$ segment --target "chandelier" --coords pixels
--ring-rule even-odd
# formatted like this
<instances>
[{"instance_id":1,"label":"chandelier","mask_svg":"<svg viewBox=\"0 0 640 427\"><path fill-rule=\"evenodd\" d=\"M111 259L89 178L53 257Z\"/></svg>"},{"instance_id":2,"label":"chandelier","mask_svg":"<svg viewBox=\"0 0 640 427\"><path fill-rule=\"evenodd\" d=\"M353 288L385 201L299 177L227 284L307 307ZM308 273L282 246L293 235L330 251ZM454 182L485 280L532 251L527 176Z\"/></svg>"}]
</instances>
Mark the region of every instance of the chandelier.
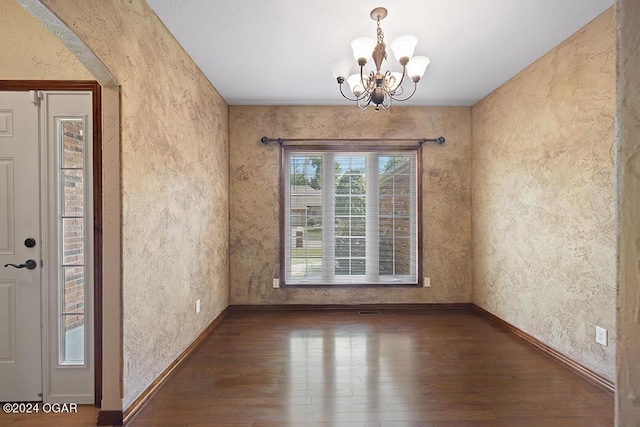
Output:
<instances>
[{"instance_id":1,"label":"chandelier","mask_svg":"<svg viewBox=\"0 0 640 427\"><path fill-rule=\"evenodd\" d=\"M360 69L359 73L349 75L351 66L349 62L344 60L337 60L332 63L332 71L339 85L342 96L348 100L355 101L360 109L365 109L371 104L375 104L375 110L390 108L392 100L399 101L406 101L414 95L417 88L417 83L423 75L430 61L427 56L413 56L417 41L416 37L409 35L400 36L391 43L391 49L397 61L402 67L402 73L388 70L383 74L381 70L382 62L387 59L386 46L384 42L384 34L380 26L380 21L386 17L388 12L384 7L376 7L370 14L371 18L377 22L377 40L367 37L360 37L353 40L351 44L354 57ZM403 81L410 79L413 83L413 90L408 96L404 95ZM372 58L376 69L367 75L364 71L368 58ZM343 90L343 85L346 80L354 97L346 96Z\"/></svg>"}]
</instances>

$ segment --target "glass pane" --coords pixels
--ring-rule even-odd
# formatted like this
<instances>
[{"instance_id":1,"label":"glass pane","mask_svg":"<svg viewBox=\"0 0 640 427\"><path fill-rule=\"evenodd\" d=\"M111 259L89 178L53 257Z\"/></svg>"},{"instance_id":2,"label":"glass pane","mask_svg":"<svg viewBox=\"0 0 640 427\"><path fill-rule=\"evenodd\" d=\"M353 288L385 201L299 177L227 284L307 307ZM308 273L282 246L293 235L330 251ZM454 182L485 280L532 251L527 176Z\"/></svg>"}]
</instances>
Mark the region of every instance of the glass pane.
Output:
<instances>
[{"instance_id":1,"label":"glass pane","mask_svg":"<svg viewBox=\"0 0 640 427\"><path fill-rule=\"evenodd\" d=\"M84 163L83 158L84 143L83 136L83 123L82 119L58 119L59 127L63 144L63 168L82 168Z\"/></svg>"},{"instance_id":2,"label":"glass pane","mask_svg":"<svg viewBox=\"0 0 640 427\"><path fill-rule=\"evenodd\" d=\"M394 166L394 174L398 175L401 174L408 174L410 169L411 157L409 156L397 156L393 158Z\"/></svg>"},{"instance_id":3,"label":"glass pane","mask_svg":"<svg viewBox=\"0 0 640 427\"><path fill-rule=\"evenodd\" d=\"M342 176L336 179L336 188L335 190L336 194L350 194L351 175L342 175Z\"/></svg>"},{"instance_id":4,"label":"glass pane","mask_svg":"<svg viewBox=\"0 0 640 427\"><path fill-rule=\"evenodd\" d=\"M298 277L302 277L306 275L306 258L302 257L296 257L292 256L290 259L291 265L291 272L292 276Z\"/></svg>"},{"instance_id":5,"label":"glass pane","mask_svg":"<svg viewBox=\"0 0 640 427\"><path fill-rule=\"evenodd\" d=\"M352 175L351 180L351 194L365 194L366 190L366 184L364 175L360 174L358 175Z\"/></svg>"},{"instance_id":6,"label":"glass pane","mask_svg":"<svg viewBox=\"0 0 640 427\"><path fill-rule=\"evenodd\" d=\"M84 267L64 267L64 291L62 312L66 314L72 314L70 313L80 314L84 314L84 305L85 301L84 294L85 284L84 271Z\"/></svg>"},{"instance_id":7,"label":"glass pane","mask_svg":"<svg viewBox=\"0 0 640 427\"><path fill-rule=\"evenodd\" d=\"M393 215L393 211L394 205L393 200L393 196L387 196L381 195L380 198L380 215L382 216L386 216Z\"/></svg>"},{"instance_id":8,"label":"glass pane","mask_svg":"<svg viewBox=\"0 0 640 427\"><path fill-rule=\"evenodd\" d=\"M407 160L411 158L408 156L381 156L379 162L380 170L381 174L388 173L397 173L407 166Z\"/></svg>"},{"instance_id":9,"label":"glass pane","mask_svg":"<svg viewBox=\"0 0 640 427\"><path fill-rule=\"evenodd\" d=\"M392 195L393 193L393 181L392 177L385 176L381 176L380 178L379 185L379 193L382 195Z\"/></svg>"},{"instance_id":10,"label":"glass pane","mask_svg":"<svg viewBox=\"0 0 640 427\"><path fill-rule=\"evenodd\" d=\"M322 157L318 156L309 156L308 159L308 170L307 168L308 183L313 189L320 190L322 189Z\"/></svg>"},{"instance_id":11,"label":"glass pane","mask_svg":"<svg viewBox=\"0 0 640 427\"><path fill-rule=\"evenodd\" d=\"M365 173L365 166L366 164L364 156L355 156L351 158L351 163L350 168L351 172L356 174L360 174L360 175Z\"/></svg>"},{"instance_id":12,"label":"glass pane","mask_svg":"<svg viewBox=\"0 0 640 427\"><path fill-rule=\"evenodd\" d=\"M335 275L349 275L350 267L350 263L349 259L336 259L335 262Z\"/></svg>"},{"instance_id":13,"label":"glass pane","mask_svg":"<svg viewBox=\"0 0 640 427\"><path fill-rule=\"evenodd\" d=\"M63 238L63 265L80 265L84 264L84 219L80 218L62 218Z\"/></svg>"},{"instance_id":14,"label":"glass pane","mask_svg":"<svg viewBox=\"0 0 640 427\"><path fill-rule=\"evenodd\" d=\"M350 236L349 218L347 217L336 217L335 220L335 236Z\"/></svg>"},{"instance_id":15,"label":"glass pane","mask_svg":"<svg viewBox=\"0 0 640 427\"><path fill-rule=\"evenodd\" d=\"M379 224L380 236L393 236L393 222L394 224L393 218L380 218L379 220Z\"/></svg>"},{"instance_id":16,"label":"glass pane","mask_svg":"<svg viewBox=\"0 0 640 427\"><path fill-rule=\"evenodd\" d=\"M410 222L409 218L396 218L395 223L394 237L409 237L410 233L409 226L410 228Z\"/></svg>"},{"instance_id":17,"label":"glass pane","mask_svg":"<svg viewBox=\"0 0 640 427\"><path fill-rule=\"evenodd\" d=\"M321 271L322 263L321 258L315 257L304 257L306 256L298 257L291 257L291 272L292 276L298 277L313 276L320 275Z\"/></svg>"},{"instance_id":18,"label":"glass pane","mask_svg":"<svg viewBox=\"0 0 640 427\"><path fill-rule=\"evenodd\" d=\"M84 334L84 315L62 315L62 332L62 352L61 363L66 364L83 364L84 362L85 343Z\"/></svg>"},{"instance_id":19,"label":"glass pane","mask_svg":"<svg viewBox=\"0 0 640 427\"><path fill-rule=\"evenodd\" d=\"M394 211L395 215L409 216L411 207L410 200L408 195L397 195L394 199Z\"/></svg>"},{"instance_id":20,"label":"glass pane","mask_svg":"<svg viewBox=\"0 0 640 427\"><path fill-rule=\"evenodd\" d=\"M410 246L408 238L400 238L395 240L394 254L395 256L395 274L400 275L405 275L410 274Z\"/></svg>"},{"instance_id":21,"label":"glass pane","mask_svg":"<svg viewBox=\"0 0 640 427\"><path fill-rule=\"evenodd\" d=\"M393 239L388 237L381 237L379 244L379 275L393 275Z\"/></svg>"},{"instance_id":22,"label":"glass pane","mask_svg":"<svg viewBox=\"0 0 640 427\"><path fill-rule=\"evenodd\" d=\"M322 265L322 259L320 258L308 258L307 260L306 271L306 275L309 276L317 276L321 275Z\"/></svg>"},{"instance_id":23,"label":"glass pane","mask_svg":"<svg viewBox=\"0 0 640 427\"><path fill-rule=\"evenodd\" d=\"M315 156L292 156L290 160L290 186L298 192L304 192L304 190L317 190L321 189L322 168L322 162L321 157Z\"/></svg>"},{"instance_id":24,"label":"glass pane","mask_svg":"<svg viewBox=\"0 0 640 427\"><path fill-rule=\"evenodd\" d=\"M292 238L290 242L290 246L293 253L293 249L298 248L303 248L304 244L304 240L301 234L298 236L292 236Z\"/></svg>"},{"instance_id":25,"label":"glass pane","mask_svg":"<svg viewBox=\"0 0 640 427\"><path fill-rule=\"evenodd\" d=\"M335 164L334 168L336 176L340 176L339 175L347 172L350 168L350 157L348 156L336 156L335 159Z\"/></svg>"},{"instance_id":26,"label":"glass pane","mask_svg":"<svg viewBox=\"0 0 640 427\"><path fill-rule=\"evenodd\" d=\"M315 216L309 215L306 217L306 221L307 229L314 228L320 228L322 224L322 217L320 216Z\"/></svg>"},{"instance_id":27,"label":"glass pane","mask_svg":"<svg viewBox=\"0 0 640 427\"><path fill-rule=\"evenodd\" d=\"M336 238L335 249L335 256L338 257L348 257L350 249L349 240L348 238Z\"/></svg>"},{"instance_id":28,"label":"glass pane","mask_svg":"<svg viewBox=\"0 0 640 427\"><path fill-rule=\"evenodd\" d=\"M385 276L393 275L393 264L392 260L388 259L381 259L379 262L379 275L381 276Z\"/></svg>"},{"instance_id":29,"label":"glass pane","mask_svg":"<svg viewBox=\"0 0 640 427\"><path fill-rule=\"evenodd\" d=\"M354 196L352 197L351 198L351 212L350 210L351 215L365 215L366 211L366 205L365 196Z\"/></svg>"},{"instance_id":30,"label":"glass pane","mask_svg":"<svg viewBox=\"0 0 640 427\"><path fill-rule=\"evenodd\" d=\"M314 256L319 256L322 252L322 228L311 228L307 230L307 237L304 243L306 245L308 252L313 252Z\"/></svg>"},{"instance_id":31,"label":"glass pane","mask_svg":"<svg viewBox=\"0 0 640 427\"><path fill-rule=\"evenodd\" d=\"M395 187L394 191L396 195L408 195L410 190L409 176L407 175L398 175L395 177L395 181L394 185Z\"/></svg>"},{"instance_id":32,"label":"glass pane","mask_svg":"<svg viewBox=\"0 0 640 427\"><path fill-rule=\"evenodd\" d=\"M348 197L343 196L341 197L335 197L335 215L349 215L349 207L350 201Z\"/></svg>"},{"instance_id":33,"label":"glass pane","mask_svg":"<svg viewBox=\"0 0 640 427\"><path fill-rule=\"evenodd\" d=\"M365 255L365 239L363 238L353 238L351 241L351 256L354 257L364 257Z\"/></svg>"},{"instance_id":34,"label":"glass pane","mask_svg":"<svg viewBox=\"0 0 640 427\"><path fill-rule=\"evenodd\" d=\"M83 216L83 207L84 203L83 196L83 170L71 170L67 169L62 171L64 200L63 216Z\"/></svg>"},{"instance_id":35,"label":"glass pane","mask_svg":"<svg viewBox=\"0 0 640 427\"><path fill-rule=\"evenodd\" d=\"M292 156L290 160L291 180L291 185L295 184L293 177L297 175L302 173L303 169L304 161L304 157Z\"/></svg>"},{"instance_id":36,"label":"glass pane","mask_svg":"<svg viewBox=\"0 0 640 427\"><path fill-rule=\"evenodd\" d=\"M354 275L365 275L365 260L363 259L353 259L351 262L351 274Z\"/></svg>"},{"instance_id":37,"label":"glass pane","mask_svg":"<svg viewBox=\"0 0 640 427\"><path fill-rule=\"evenodd\" d=\"M290 219L290 223L291 227L302 227L304 226L306 222L306 218L304 215L300 215L294 214L294 209L292 209Z\"/></svg>"},{"instance_id":38,"label":"glass pane","mask_svg":"<svg viewBox=\"0 0 640 427\"><path fill-rule=\"evenodd\" d=\"M379 173L382 173L384 170L384 166L387 161L388 161L389 157L388 155L380 154L378 157L378 163Z\"/></svg>"},{"instance_id":39,"label":"glass pane","mask_svg":"<svg viewBox=\"0 0 640 427\"><path fill-rule=\"evenodd\" d=\"M307 208L307 216L309 217L314 216L318 217L318 220L322 219L321 218L322 213L321 192L316 200L316 198L312 199L312 201L316 201L318 202L317 206L315 203L312 205L308 205Z\"/></svg>"},{"instance_id":40,"label":"glass pane","mask_svg":"<svg viewBox=\"0 0 640 427\"><path fill-rule=\"evenodd\" d=\"M308 228L305 233L306 235L305 244L309 247L320 247L322 240L322 231L321 227L314 227L312 228Z\"/></svg>"},{"instance_id":41,"label":"glass pane","mask_svg":"<svg viewBox=\"0 0 640 427\"><path fill-rule=\"evenodd\" d=\"M351 235L354 236L365 236L365 218L363 217L355 217L351 219Z\"/></svg>"}]
</instances>

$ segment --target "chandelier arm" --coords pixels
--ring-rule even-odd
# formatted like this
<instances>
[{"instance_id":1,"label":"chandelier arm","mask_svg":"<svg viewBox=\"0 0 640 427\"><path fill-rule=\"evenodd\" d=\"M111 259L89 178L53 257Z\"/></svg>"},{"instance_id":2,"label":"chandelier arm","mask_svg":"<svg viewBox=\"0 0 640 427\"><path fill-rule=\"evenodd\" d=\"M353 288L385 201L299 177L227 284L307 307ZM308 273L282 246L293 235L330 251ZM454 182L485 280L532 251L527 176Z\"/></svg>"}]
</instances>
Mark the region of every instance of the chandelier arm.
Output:
<instances>
[{"instance_id":1,"label":"chandelier arm","mask_svg":"<svg viewBox=\"0 0 640 427\"><path fill-rule=\"evenodd\" d=\"M406 73L406 65L403 65L403 70L401 78L399 84L398 83L397 88L401 87L405 77ZM400 95L402 93L401 91ZM415 90L414 91L415 93Z\"/></svg>"},{"instance_id":2,"label":"chandelier arm","mask_svg":"<svg viewBox=\"0 0 640 427\"><path fill-rule=\"evenodd\" d=\"M383 78L383 88L385 92L389 92L392 90L390 90L394 85L390 82L394 81L395 83L395 77L392 75L391 70L387 70Z\"/></svg>"},{"instance_id":3,"label":"chandelier arm","mask_svg":"<svg viewBox=\"0 0 640 427\"><path fill-rule=\"evenodd\" d=\"M342 88L343 84L341 83L339 86L340 92L343 97L348 100L351 101L357 102L365 97L363 92L363 96L357 97L352 99L345 95Z\"/></svg>"},{"instance_id":4,"label":"chandelier arm","mask_svg":"<svg viewBox=\"0 0 640 427\"><path fill-rule=\"evenodd\" d=\"M391 106L393 97L391 97L390 93L386 92L382 102L381 105L385 110L389 108ZM387 101L386 103L384 102Z\"/></svg>"},{"instance_id":5,"label":"chandelier arm","mask_svg":"<svg viewBox=\"0 0 640 427\"><path fill-rule=\"evenodd\" d=\"M366 88L367 88L367 84L365 84L363 73L363 66L360 66L360 81L362 86L364 90L368 92Z\"/></svg>"},{"instance_id":6,"label":"chandelier arm","mask_svg":"<svg viewBox=\"0 0 640 427\"><path fill-rule=\"evenodd\" d=\"M364 110L370 105L371 101L371 97L369 96L365 104L363 106L360 101L365 98L363 98L357 101L358 108L361 110Z\"/></svg>"},{"instance_id":7,"label":"chandelier arm","mask_svg":"<svg viewBox=\"0 0 640 427\"><path fill-rule=\"evenodd\" d=\"M392 78L395 82L395 78L392 74L390 70L385 74L384 85L384 89L386 93L392 94L397 97L402 95L404 92L404 88L402 85L402 78L394 85L391 84ZM395 85L395 90L390 89Z\"/></svg>"},{"instance_id":8,"label":"chandelier arm","mask_svg":"<svg viewBox=\"0 0 640 427\"><path fill-rule=\"evenodd\" d=\"M417 82L414 82L414 87L412 93L407 97L402 99L394 97L393 95L389 94L390 98L396 101L401 101L399 102L405 101L411 98L415 93L417 89Z\"/></svg>"},{"instance_id":9,"label":"chandelier arm","mask_svg":"<svg viewBox=\"0 0 640 427\"><path fill-rule=\"evenodd\" d=\"M364 90L367 94L371 94L375 86L371 83L374 81L371 77L371 74L366 81L364 78L363 70L363 66L360 67L360 68L360 76L361 84Z\"/></svg>"}]
</instances>

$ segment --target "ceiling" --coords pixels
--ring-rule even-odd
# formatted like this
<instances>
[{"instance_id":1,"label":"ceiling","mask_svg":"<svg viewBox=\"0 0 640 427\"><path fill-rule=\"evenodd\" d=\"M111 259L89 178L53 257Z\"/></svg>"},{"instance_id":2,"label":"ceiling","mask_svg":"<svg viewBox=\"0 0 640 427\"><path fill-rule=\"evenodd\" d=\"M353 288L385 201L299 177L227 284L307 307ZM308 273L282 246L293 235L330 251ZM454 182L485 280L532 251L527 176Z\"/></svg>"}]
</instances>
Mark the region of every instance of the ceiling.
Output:
<instances>
[{"instance_id":1,"label":"ceiling","mask_svg":"<svg viewBox=\"0 0 640 427\"><path fill-rule=\"evenodd\" d=\"M146 0L170 31L202 70L229 105L350 105L340 94L330 67L332 60L352 57L350 41L359 36L375 37L376 23L369 16L374 7L385 6L389 14L381 23L387 46L399 35L412 34L419 38L415 54L430 56L431 61L414 97L402 105L441 106L470 106L477 102L611 6L615 0L327 0L321 1L301 0ZM382 69L400 69L388 48L389 58ZM351 72L356 72L355 59Z\"/></svg>"}]
</instances>

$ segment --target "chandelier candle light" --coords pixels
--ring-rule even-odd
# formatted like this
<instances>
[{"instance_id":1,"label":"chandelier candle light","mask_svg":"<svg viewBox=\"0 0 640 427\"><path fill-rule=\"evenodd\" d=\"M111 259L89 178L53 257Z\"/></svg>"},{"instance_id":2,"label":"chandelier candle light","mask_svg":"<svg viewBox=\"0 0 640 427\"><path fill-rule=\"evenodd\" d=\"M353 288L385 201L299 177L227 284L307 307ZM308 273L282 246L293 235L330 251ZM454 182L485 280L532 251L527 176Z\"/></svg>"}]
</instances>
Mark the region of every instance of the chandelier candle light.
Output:
<instances>
[{"instance_id":1,"label":"chandelier candle light","mask_svg":"<svg viewBox=\"0 0 640 427\"><path fill-rule=\"evenodd\" d=\"M354 57L360 68L359 74L349 75L350 69L350 62L343 60L337 60L332 63L332 71L339 85L342 96L351 101L355 101L360 109L364 109L373 103L376 111L389 108L392 100L401 101L406 101L414 95L417 88L417 84L423 75L430 61L427 56L412 56L418 41L415 36L408 35L400 36L390 44L396 59L402 67L402 73L388 70L383 74L381 70L382 62L387 59L386 46L384 42L384 35L379 22L387 16L387 10L383 7L377 7L371 13L371 18L377 22L377 41L368 37L359 37L352 41L351 45ZM413 91L409 96L402 98L404 92L403 83L406 77L411 79L414 84ZM367 75L363 71L369 57L374 61L376 70ZM355 98L348 97L343 90L343 84L346 80Z\"/></svg>"}]
</instances>

